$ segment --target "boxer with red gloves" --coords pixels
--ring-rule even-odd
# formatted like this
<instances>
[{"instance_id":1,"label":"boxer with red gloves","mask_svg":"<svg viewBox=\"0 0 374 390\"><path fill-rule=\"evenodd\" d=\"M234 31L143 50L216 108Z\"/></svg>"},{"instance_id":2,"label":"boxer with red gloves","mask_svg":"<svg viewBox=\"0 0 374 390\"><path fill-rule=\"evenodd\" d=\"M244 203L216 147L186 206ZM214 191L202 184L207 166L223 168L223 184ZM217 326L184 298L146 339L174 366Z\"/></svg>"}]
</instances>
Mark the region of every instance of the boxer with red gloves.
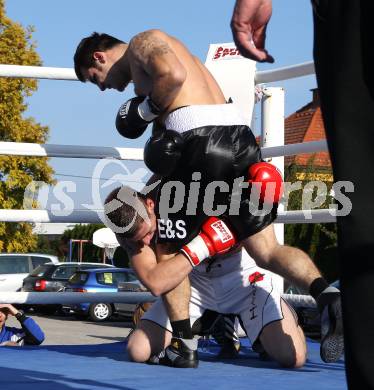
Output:
<instances>
[{"instance_id":1,"label":"boxer with red gloves","mask_svg":"<svg viewBox=\"0 0 374 390\"><path fill-rule=\"evenodd\" d=\"M260 162L254 164L249 167L248 172L248 181L252 187L256 187L257 191L259 195L260 202L268 204L272 204L274 203L278 204L282 196L283 190L283 181L282 176L279 170L273 165L269 163L265 162Z\"/></svg>"},{"instance_id":2,"label":"boxer with red gloves","mask_svg":"<svg viewBox=\"0 0 374 390\"><path fill-rule=\"evenodd\" d=\"M237 313L252 344L259 345L282 366L299 367L305 362L305 339L292 313L273 286L270 276L261 275L262 282L256 283L252 282L252 276L260 273L254 263L236 244L236 237L226 222L216 217L210 217L202 224L199 234L184 245L178 253L161 262L156 260L157 240L160 232L156 218L154 206L154 194L143 195L123 186L112 191L105 201L105 209L109 208L113 200L118 208L107 213L107 217L118 226L123 226L130 218L136 221L126 233L116 235L119 242L130 256L132 266L141 282L155 295L163 294L179 284L188 275L193 287L189 300L189 310L192 327L195 332L200 327L199 323L209 310L222 310L222 314ZM146 313L128 340L128 353L131 359L137 362L146 362L181 368L192 368L198 366L197 349L197 339L175 335L172 319L168 315L168 307L164 300L160 297ZM150 220L146 221L138 215L139 205L143 205ZM230 331L225 333L227 347L233 342L229 335L233 330L229 326ZM132 200L131 205L124 202L123 193L128 193ZM254 305L257 312L253 315ZM261 316L256 313L266 313ZM179 306L184 302L179 301ZM214 271L210 272L212 266Z\"/></svg>"},{"instance_id":3,"label":"boxer with red gloves","mask_svg":"<svg viewBox=\"0 0 374 390\"><path fill-rule=\"evenodd\" d=\"M197 266L204 260L209 257L226 253L237 243L234 235L224 221L215 217L211 217L201 226L201 232L190 242L182 247L181 251L189 260L192 266Z\"/></svg>"}]
</instances>

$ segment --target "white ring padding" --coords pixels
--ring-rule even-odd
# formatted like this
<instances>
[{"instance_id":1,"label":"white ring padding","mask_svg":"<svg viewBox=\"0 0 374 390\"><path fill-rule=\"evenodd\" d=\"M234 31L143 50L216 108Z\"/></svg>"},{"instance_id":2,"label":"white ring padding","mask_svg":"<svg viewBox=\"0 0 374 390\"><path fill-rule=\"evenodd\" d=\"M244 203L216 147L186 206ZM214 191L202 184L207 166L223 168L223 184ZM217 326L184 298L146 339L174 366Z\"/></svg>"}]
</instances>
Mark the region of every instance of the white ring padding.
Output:
<instances>
[{"instance_id":1,"label":"white ring padding","mask_svg":"<svg viewBox=\"0 0 374 390\"><path fill-rule=\"evenodd\" d=\"M41 223L103 223L98 214L104 217L103 210L63 210L63 215L55 215L49 210L22 210L0 209L0 222L18 222ZM316 209L314 210L288 211L279 211L275 223L331 223L336 222L336 209Z\"/></svg>"},{"instance_id":2,"label":"white ring padding","mask_svg":"<svg viewBox=\"0 0 374 390\"><path fill-rule=\"evenodd\" d=\"M42 156L68 158L80 158L97 159L112 158L124 160L130 160L143 161L143 148L127 148L107 147L72 145L44 144L44 145L32 143L6 142L0 142L0 155L38 156Z\"/></svg>"},{"instance_id":3,"label":"white ring padding","mask_svg":"<svg viewBox=\"0 0 374 390\"><path fill-rule=\"evenodd\" d=\"M73 68L62 68L50 67L32 66L14 65L10 65L0 64L0 77L7 77L30 78L45 79L62 80L66 80L77 81L78 79Z\"/></svg>"},{"instance_id":4,"label":"white ring padding","mask_svg":"<svg viewBox=\"0 0 374 390\"><path fill-rule=\"evenodd\" d=\"M308 295L288 294L282 294L282 298L283 298L293 306L296 307L307 307L314 308L317 306L316 302L312 296Z\"/></svg>"},{"instance_id":5,"label":"white ring padding","mask_svg":"<svg viewBox=\"0 0 374 390\"><path fill-rule=\"evenodd\" d=\"M113 158L125 160L143 161L143 149L139 148L100 147L96 146L68 145L46 144L23 143L15 142L0 142L0 155L38 156L42 156L66 158L85 158L94 159ZM292 155L304 153L313 153L323 151L328 151L327 143L324 139L320 141L315 141L278 146L261 148L262 158L267 158Z\"/></svg>"},{"instance_id":6,"label":"white ring padding","mask_svg":"<svg viewBox=\"0 0 374 390\"><path fill-rule=\"evenodd\" d=\"M105 293L99 292L96 293L92 292L83 293L73 292L1 292L0 297L0 304L8 303L15 304L62 304L85 303L94 303L98 302L103 303L115 303L119 302L132 304L155 301L158 298L147 292L109 292ZM286 294L282 294L282 297L290 303L295 306L312 307L316 307L316 301L310 296L306 295Z\"/></svg>"},{"instance_id":7,"label":"white ring padding","mask_svg":"<svg viewBox=\"0 0 374 390\"><path fill-rule=\"evenodd\" d=\"M306 153L314 153L324 151L328 151L327 140L321 140L319 141L313 141L300 143L290 144L279 146L267 147L261 148L262 157L265 158L287 156L296 155Z\"/></svg>"},{"instance_id":8,"label":"white ring padding","mask_svg":"<svg viewBox=\"0 0 374 390\"><path fill-rule=\"evenodd\" d=\"M278 211L278 215L274 223L298 224L296 223L332 223L336 222L336 209L317 209L313 210L308 210L286 211Z\"/></svg>"},{"instance_id":9,"label":"white ring padding","mask_svg":"<svg viewBox=\"0 0 374 390\"><path fill-rule=\"evenodd\" d=\"M77 77L73 68L63 68L51 67L31 66L0 64L0 77L11 77L28 78L78 81ZM313 61L266 71L262 71L256 72L255 79L255 84L267 83L309 75L315 73L314 66Z\"/></svg>"},{"instance_id":10,"label":"white ring padding","mask_svg":"<svg viewBox=\"0 0 374 390\"><path fill-rule=\"evenodd\" d=\"M0 209L0 222L18 222L41 223L49 222L58 223L103 223L98 214L99 213L103 215L103 210L65 210L58 215L49 210L22 210Z\"/></svg>"},{"instance_id":11,"label":"white ring padding","mask_svg":"<svg viewBox=\"0 0 374 390\"><path fill-rule=\"evenodd\" d=\"M0 297L0 304L8 303L15 304L60 304L83 303L93 303L97 302L104 303L112 303L116 302L131 303L138 304L136 303L149 302L158 299L149 292L108 292L104 293L100 292L89 292L85 293L75 292L1 292Z\"/></svg>"},{"instance_id":12,"label":"white ring padding","mask_svg":"<svg viewBox=\"0 0 374 390\"><path fill-rule=\"evenodd\" d=\"M260 71L256 72L255 77L255 84L267 83L284 80L305 76L310 75L315 73L314 61L303 63L271 70L265 71Z\"/></svg>"}]
</instances>

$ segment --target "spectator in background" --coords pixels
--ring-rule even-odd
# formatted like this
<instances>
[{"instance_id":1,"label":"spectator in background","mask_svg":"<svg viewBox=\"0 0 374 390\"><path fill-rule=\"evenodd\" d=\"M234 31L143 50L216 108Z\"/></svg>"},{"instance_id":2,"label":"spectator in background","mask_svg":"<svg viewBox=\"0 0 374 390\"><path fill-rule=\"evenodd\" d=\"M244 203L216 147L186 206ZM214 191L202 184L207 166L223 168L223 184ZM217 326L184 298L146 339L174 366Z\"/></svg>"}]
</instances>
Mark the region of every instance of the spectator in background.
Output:
<instances>
[{"instance_id":1,"label":"spectator in background","mask_svg":"<svg viewBox=\"0 0 374 390\"><path fill-rule=\"evenodd\" d=\"M21 310L17 310L12 304L0 304L0 346L11 346L34 345L40 345L44 341L45 337L43 331L35 321L31 317L27 317ZM5 325L9 315L14 317L21 323L21 328L9 327Z\"/></svg>"}]
</instances>

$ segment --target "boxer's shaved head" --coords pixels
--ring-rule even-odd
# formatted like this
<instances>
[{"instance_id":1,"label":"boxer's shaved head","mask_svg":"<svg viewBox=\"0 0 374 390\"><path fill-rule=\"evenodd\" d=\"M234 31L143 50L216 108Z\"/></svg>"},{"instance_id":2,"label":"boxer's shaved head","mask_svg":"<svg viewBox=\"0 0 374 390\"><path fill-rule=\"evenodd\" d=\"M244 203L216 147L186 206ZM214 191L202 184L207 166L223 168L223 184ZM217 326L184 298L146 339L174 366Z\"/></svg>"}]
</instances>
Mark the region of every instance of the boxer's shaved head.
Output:
<instances>
[{"instance_id":1,"label":"boxer's shaved head","mask_svg":"<svg viewBox=\"0 0 374 390\"><path fill-rule=\"evenodd\" d=\"M115 233L119 234L124 238L132 238L136 233L143 222L149 222L149 215L146 206L146 201L147 197L143 194L138 192L127 186L115 188L105 199L104 205L105 215L108 225Z\"/></svg>"}]
</instances>

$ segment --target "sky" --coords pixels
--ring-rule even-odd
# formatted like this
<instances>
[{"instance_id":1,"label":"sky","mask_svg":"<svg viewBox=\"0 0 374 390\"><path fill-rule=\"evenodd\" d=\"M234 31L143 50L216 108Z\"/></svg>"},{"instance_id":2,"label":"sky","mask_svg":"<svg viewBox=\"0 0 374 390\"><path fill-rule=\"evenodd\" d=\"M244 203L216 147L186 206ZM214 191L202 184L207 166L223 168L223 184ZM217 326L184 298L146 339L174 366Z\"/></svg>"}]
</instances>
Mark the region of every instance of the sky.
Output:
<instances>
[{"instance_id":1,"label":"sky","mask_svg":"<svg viewBox=\"0 0 374 390\"><path fill-rule=\"evenodd\" d=\"M152 28L158 28L182 40L189 49L205 63L209 43L233 42L229 24L235 0L195 0L183 1L161 0L157 1L95 0L66 0L58 2L47 2L43 0L5 0L7 16L24 26L34 26L33 38L44 67L73 67L72 57L80 40L94 31L104 32L128 42L137 32ZM38 90L27 100L28 109L24 116L33 117L40 123L50 129L48 143L55 144L130 147L143 147L149 132L137 140L127 140L120 136L115 129L114 121L119 106L134 94L130 87L126 92L110 91L100 92L96 86L73 81L40 80ZM257 70L267 70L312 60L313 30L310 0L273 0L273 15L267 31L267 48L275 59L275 64L258 64ZM55 177L58 183L55 189L50 188L42 201L47 208L64 210L71 207L71 203L62 201L61 192L68 192L75 209L81 209L83 204L91 204L92 183L90 179L97 168L98 160L52 158L50 162L55 171ZM315 76L308 76L268 85L285 88L285 112L287 116L311 100L310 89L316 86ZM128 162L121 164L110 164L102 172L102 178L114 180L110 181L101 180L103 196L119 184L114 178L125 175L135 188L139 188L141 179L145 177L142 162ZM66 181L74 182L66 187Z\"/></svg>"}]
</instances>

